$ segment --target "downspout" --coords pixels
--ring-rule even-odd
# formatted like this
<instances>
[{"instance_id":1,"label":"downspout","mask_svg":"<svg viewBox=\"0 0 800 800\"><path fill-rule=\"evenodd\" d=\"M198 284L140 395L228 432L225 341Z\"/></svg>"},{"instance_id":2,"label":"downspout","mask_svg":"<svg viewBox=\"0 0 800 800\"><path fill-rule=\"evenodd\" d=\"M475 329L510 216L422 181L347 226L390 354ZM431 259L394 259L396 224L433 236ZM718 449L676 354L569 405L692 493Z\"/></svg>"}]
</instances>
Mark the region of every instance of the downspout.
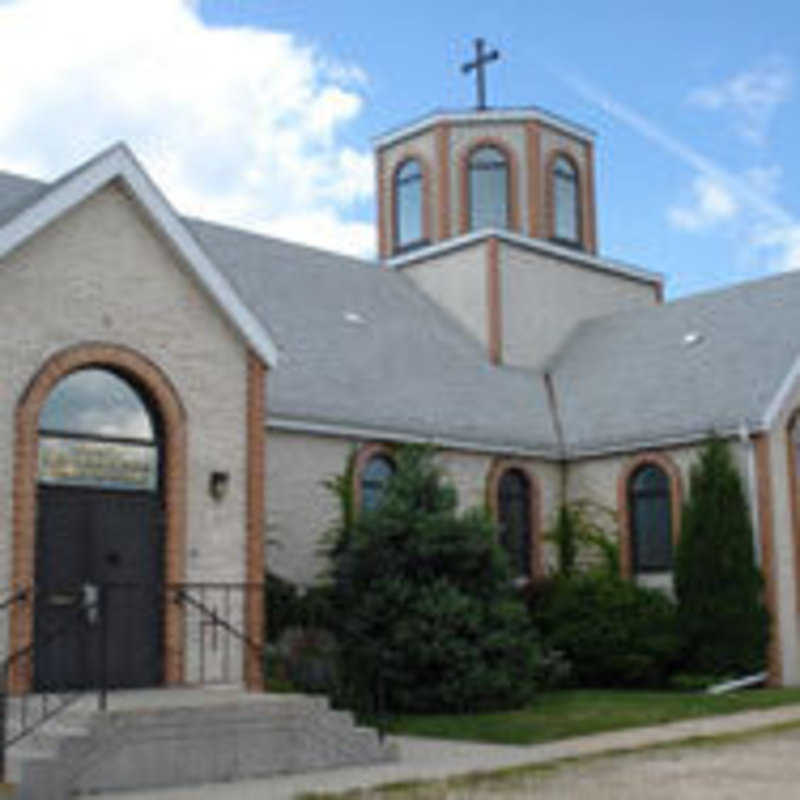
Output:
<instances>
[{"instance_id":1,"label":"downspout","mask_svg":"<svg viewBox=\"0 0 800 800\"><path fill-rule=\"evenodd\" d=\"M552 375L549 371L545 371L543 377L559 455L558 461L559 469L559 508L567 504L568 465L566 449L556 393Z\"/></svg>"},{"instance_id":2,"label":"downspout","mask_svg":"<svg viewBox=\"0 0 800 800\"><path fill-rule=\"evenodd\" d=\"M751 433L743 420L739 428L739 438L745 462L747 491L750 511L752 529L754 557L754 563L760 569L762 565L759 520L759 515L755 454L755 449Z\"/></svg>"}]
</instances>

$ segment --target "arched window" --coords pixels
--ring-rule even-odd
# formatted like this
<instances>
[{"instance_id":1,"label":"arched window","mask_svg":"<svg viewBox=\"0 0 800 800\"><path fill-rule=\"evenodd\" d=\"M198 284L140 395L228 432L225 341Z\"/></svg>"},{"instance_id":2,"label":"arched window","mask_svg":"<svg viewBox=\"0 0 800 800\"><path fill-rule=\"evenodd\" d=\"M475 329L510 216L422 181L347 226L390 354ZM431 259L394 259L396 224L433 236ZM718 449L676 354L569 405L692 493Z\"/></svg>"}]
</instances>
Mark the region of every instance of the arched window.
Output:
<instances>
[{"instance_id":1,"label":"arched window","mask_svg":"<svg viewBox=\"0 0 800 800\"><path fill-rule=\"evenodd\" d=\"M468 163L468 190L469 230L478 230L484 228L498 228L503 229L509 227L509 169L506 157L498 148L491 146L482 146L471 152Z\"/></svg>"},{"instance_id":2,"label":"arched window","mask_svg":"<svg viewBox=\"0 0 800 800\"><path fill-rule=\"evenodd\" d=\"M366 511L375 510L380 504L385 494L389 482L395 471L395 465L387 455L377 454L368 459L360 475L361 501L361 508Z\"/></svg>"},{"instance_id":3,"label":"arched window","mask_svg":"<svg viewBox=\"0 0 800 800\"><path fill-rule=\"evenodd\" d=\"M558 156L555 160L552 173L553 199L554 216L553 221L553 237L560 241L572 244L579 244L580 238L578 177L576 168L572 162L564 156Z\"/></svg>"},{"instance_id":4,"label":"arched window","mask_svg":"<svg viewBox=\"0 0 800 800\"><path fill-rule=\"evenodd\" d=\"M653 464L644 464L630 478L628 498L632 537L632 551L634 572L650 572L671 570L672 564L672 531L670 485L668 476L661 468Z\"/></svg>"},{"instance_id":5,"label":"arched window","mask_svg":"<svg viewBox=\"0 0 800 800\"><path fill-rule=\"evenodd\" d=\"M531 545L530 488L527 476L520 469L508 469L503 473L498 485L497 509L501 545L508 554L514 576L531 577Z\"/></svg>"},{"instance_id":6,"label":"arched window","mask_svg":"<svg viewBox=\"0 0 800 800\"><path fill-rule=\"evenodd\" d=\"M39 452L38 479L39 483L138 490L156 490L158 481L158 441L152 417L143 399L129 383L111 371L88 367L69 374L55 386L42 408L39 419Z\"/></svg>"},{"instance_id":7,"label":"arched window","mask_svg":"<svg viewBox=\"0 0 800 800\"><path fill-rule=\"evenodd\" d=\"M409 159L401 164L395 173L393 190L395 223L394 229L395 235L394 247L395 251L400 251L424 244L423 213L423 174L420 162L415 159Z\"/></svg>"}]
</instances>

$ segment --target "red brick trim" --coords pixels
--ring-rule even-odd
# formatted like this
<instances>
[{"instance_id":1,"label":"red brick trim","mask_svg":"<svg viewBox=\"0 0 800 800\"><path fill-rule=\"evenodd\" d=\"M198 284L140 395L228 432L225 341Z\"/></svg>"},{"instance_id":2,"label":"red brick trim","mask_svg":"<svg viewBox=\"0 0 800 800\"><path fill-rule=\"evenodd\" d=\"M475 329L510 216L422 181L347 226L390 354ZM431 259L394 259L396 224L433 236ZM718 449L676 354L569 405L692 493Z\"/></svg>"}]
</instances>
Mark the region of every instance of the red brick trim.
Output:
<instances>
[{"instance_id":1,"label":"red brick trim","mask_svg":"<svg viewBox=\"0 0 800 800\"><path fill-rule=\"evenodd\" d=\"M431 171L428 161L419 152L412 150L403 151L397 160L391 174L389 209L390 213L388 223L390 235L389 242L392 253L400 252L397 246L397 236L396 179L399 170L411 161L416 161L420 166L422 177L421 183L422 205L421 211L422 215L422 223L421 228L423 241L431 242L431 194L432 190Z\"/></svg>"},{"instance_id":2,"label":"red brick trim","mask_svg":"<svg viewBox=\"0 0 800 800\"><path fill-rule=\"evenodd\" d=\"M782 685L783 680L782 659L782 646L778 621L778 597L774 540L773 502L769 439L766 434L757 434L752 437L755 450L758 509L759 539L761 547L761 561L765 584L765 602L771 619L771 630L767 653L768 684L775 686Z\"/></svg>"},{"instance_id":3,"label":"red brick trim","mask_svg":"<svg viewBox=\"0 0 800 800\"><path fill-rule=\"evenodd\" d=\"M32 379L18 401L15 414L15 437L13 503L12 585L15 590L34 584L36 521L36 487L38 440L38 419L42 406L56 384L69 373L84 367L107 367L130 379L146 393L160 416L164 435L163 460L165 518L164 579L166 583L183 582L185 570L186 510L186 414L177 393L164 373L147 358L124 346L105 343L87 343L67 348L51 357ZM164 614L164 683L169 684L181 683L183 676L183 640L178 606L167 602ZM10 616L9 642L11 651L28 646L33 641L33 611L28 605L17 605ZM29 687L32 677L32 664L28 663L10 677L13 691L23 691Z\"/></svg>"},{"instance_id":4,"label":"red brick trim","mask_svg":"<svg viewBox=\"0 0 800 800\"><path fill-rule=\"evenodd\" d=\"M542 536L542 528L541 491L539 483L529 464L524 461L500 457L492 460L486 479L486 504L493 520L497 523L499 518L498 499L499 484L503 474L508 470L515 469L523 473L528 481L529 487L529 508L531 539L531 574L534 579L545 575Z\"/></svg>"},{"instance_id":5,"label":"red brick trim","mask_svg":"<svg viewBox=\"0 0 800 800\"><path fill-rule=\"evenodd\" d=\"M383 151L379 151L376 156L376 163L375 167L377 199L377 220L378 254L381 259L387 259L390 255L390 237L387 232L391 223L386 219L386 206L385 183L384 173L385 169L385 159Z\"/></svg>"},{"instance_id":6,"label":"red brick trim","mask_svg":"<svg viewBox=\"0 0 800 800\"><path fill-rule=\"evenodd\" d=\"M575 170L577 185L577 196L579 204L578 213L578 242L582 247L587 248L586 235L586 197L585 181L580 166L574 157L567 151L560 149L555 149L549 153L546 164L545 181L545 201L546 237L555 238L555 210L554 169L557 158L562 157L569 161Z\"/></svg>"},{"instance_id":7,"label":"red brick trim","mask_svg":"<svg viewBox=\"0 0 800 800\"><path fill-rule=\"evenodd\" d=\"M361 474L368 461L375 455L385 455L394 461L394 447L388 444L377 442L368 442L359 446L354 456L353 471L353 497L354 507L356 514L361 508Z\"/></svg>"},{"instance_id":8,"label":"red brick trim","mask_svg":"<svg viewBox=\"0 0 800 800\"><path fill-rule=\"evenodd\" d=\"M633 557L632 526L629 505L629 485L631 477L642 465L651 464L662 469L668 477L670 494L671 531L673 546L677 544L680 533L683 491L681 473L674 461L665 452L649 451L635 455L626 461L618 477L617 488L617 502L620 542L620 566L623 577L630 579L633 575Z\"/></svg>"},{"instance_id":9,"label":"red brick trim","mask_svg":"<svg viewBox=\"0 0 800 800\"><path fill-rule=\"evenodd\" d=\"M247 451L246 456L246 514L245 571L248 588L245 610L245 630L250 641L258 644L258 652L247 649L244 661L244 683L248 690L259 691L263 689L264 681L259 654L262 648L264 635L264 569L265 565L264 542L265 507L265 450L266 390L265 386L267 370L262 360L252 351L248 351L247 361L246 414Z\"/></svg>"},{"instance_id":10,"label":"red brick trim","mask_svg":"<svg viewBox=\"0 0 800 800\"><path fill-rule=\"evenodd\" d=\"M499 243L497 238L493 236L488 239L486 250L487 319L487 338L489 359L492 364L499 364L502 360L503 333L502 322L500 273L499 258Z\"/></svg>"},{"instance_id":11,"label":"red brick trim","mask_svg":"<svg viewBox=\"0 0 800 800\"><path fill-rule=\"evenodd\" d=\"M592 142L586 142L586 151L587 170L583 185L583 197L582 201L583 221L582 231L585 231L584 242L587 251L591 253L597 253L596 218L594 173L594 146Z\"/></svg>"},{"instance_id":12,"label":"red brick trim","mask_svg":"<svg viewBox=\"0 0 800 800\"><path fill-rule=\"evenodd\" d=\"M800 423L800 410L796 410L790 417L786 427L787 463L790 509L792 528L792 544L794 560L795 584L795 604L796 612L800 617L800 574L800 502L797 495L800 490L800 478L797 467L797 453L793 436L793 432Z\"/></svg>"},{"instance_id":13,"label":"red brick trim","mask_svg":"<svg viewBox=\"0 0 800 800\"><path fill-rule=\"evenodd\" d=\"M451 186L450 163L450 124L441 123L436 126L436 151L438 194L437 216L438 222L437 228L438 232L437 240L443 240L449 238L451 234Z\"/></svg>"},{"instance_id":14,"label":"red brick trim","mask_svg":"<svg viewBox=\"0 0 800 800\"><path fill-rule=\"evenodd\" d=\"M526 125L526 144L528 168L528 235L532 237L541 236L541 229L543 225L543 207L541 165L541 135L538 123L529 121Z\"/></svg>"},{"instance_id":15,"label":"red brick trim","mask_svg":"<svg viewBox=\"0 0 800 800\"><path fill-rule=\"evenodd\" d=\"M469 233L469 160L474 151L482 147L489 146L496 148L502 153L508 164L508 226L510 231L519 231L519 219L518 170L517 159L512 148L504 141L495 137L484 137L471 141L463 151L459 159L460 191L460 233Z\"/></svg>"}]
</instances>

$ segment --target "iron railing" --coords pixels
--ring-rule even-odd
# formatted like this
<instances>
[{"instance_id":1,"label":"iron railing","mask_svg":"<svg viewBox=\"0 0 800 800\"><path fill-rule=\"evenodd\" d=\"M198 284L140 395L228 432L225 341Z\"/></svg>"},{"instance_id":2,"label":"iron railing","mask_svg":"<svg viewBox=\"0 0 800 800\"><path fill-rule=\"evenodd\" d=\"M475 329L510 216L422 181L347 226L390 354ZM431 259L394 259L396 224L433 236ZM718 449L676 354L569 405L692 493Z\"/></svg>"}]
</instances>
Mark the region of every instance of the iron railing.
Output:
<instances>
[{"instance_id":1,"label":"iron railing","mask_svg":"<svg viewBox=\"0 0 800 800\"><path fill-rule=\"evenodd\" d=\"M61 624L45 633L37 632L34 640L9 655L0 666L0 781L5 777L6 754L9 747L32 733L83 697L96 694L98 711L106 711L109 688L117 688L109 679L108 605L111 594L119 603L119 593L129 591L133 602L143 589L142 585L100 584L95 595L76 604L63 615ZM264 676L264 651L262 645L244 632L248 601L263 602L264 584L199 582L149 586L145 589L156 593L155 606L160 612L162 627L168 602L180 611L177 620L184 684L193 686L238 683L243 679L245 658L255 658ZM52 654L75 647L85 634L87 624L96 625L99 650L98 669L89 676L90 687L59 686L57 681L43 681L41 673L36 667L36 661L46 649ZM28 605L25 613L35 613L37 601L42 595L42 589L34 587L16 592L0 603L0 612L9 612L17 605ZM169 646L177 643L162 643L159 668L163 676ZM11 696L15 718L9 716Z\"/></svg>"}]
</instances>

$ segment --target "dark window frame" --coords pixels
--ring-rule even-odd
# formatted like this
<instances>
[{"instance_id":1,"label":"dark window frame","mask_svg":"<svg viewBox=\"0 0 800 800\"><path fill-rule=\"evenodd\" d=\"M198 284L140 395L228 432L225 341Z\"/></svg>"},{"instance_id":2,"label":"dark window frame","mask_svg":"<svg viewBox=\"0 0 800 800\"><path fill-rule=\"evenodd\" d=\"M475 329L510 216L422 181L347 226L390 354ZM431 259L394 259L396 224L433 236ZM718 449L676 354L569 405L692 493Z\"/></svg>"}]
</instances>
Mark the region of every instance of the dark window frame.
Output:
<instances>
[{"instance_id":1,"label":"dark window frame","mask_svg":"<svg viewBox=\"0 0 800 800\"><path fill-rule=\"evenodd\" d=\"M165 465L164 453L165 441L163 421L154 402L147 389L134 378L125 372L110 365L102 364L86 364L64 375L52 386L39 411L39 418L37 422L37 435L40 447L45 443L71 442L128 447L135 451L152 450L156 464L155 485L145 489L116 484L95 483L63 483L58 480L46 479L37 473L37 483L82 487L93 486L98 489L112 488L119 491L144 491L160 493L165 481L164 471ZM124 383L139 403L143 412L147 415L150 428L150 436L124 436L117 434L109 434L97 431L93 432L76 431L70 428L55 428L42 425L42 416L55 391L67 380L80 373L89 371L105 372Z\"/></svg>"},{"instance_id":2,"label":"dark window frame","mask_svg":"<svg viewBox=\"0 0 800 800\"><path fill-rule=\"evenodd\" d=\"M466 176L467 232L471 232L482 229L476 228L474 222L474 210L472 184L472 171L487 171L502 168L505 174L505 223L498 227L504 230L511 230L511 208L512 204L511 185L512 181L511 176L512 165L510 155L495 142L483 142L473 147L468 154L465 165ZM473 161L480 151L492 150L499 156L499 160L496 164L484 165L474 165Z\"/></svg>"},{"instance_id":3,"label":"dark window frame","mask_svg":"<svg viewBox=\"0 0 800 800\"><path fill-rule=\"evenodd\" d=\"M672 531L673 525L672 492L673 488L670 475L661 465L651 462L646 462L639 465L630 476L628 480L627 495L632 571L634 575L641 574L671 572L674 564L674 545ZM641 548L640 539L644 534L638 530L636 501L655 499L661 501L661 512L667 517L661 520L662 533L666 538L664 550L668 553L667 558L657 563L640 564ZM636 484L644 472L650 470L658 472L663 479L663 485L656 488L637 488Z\"/></svg>"},{"instance_id":4,"label":"dark window frame","mask_svg":"<svg viewBox=\"0 0 800 800\"><path fill-rule=\"evenodd\" d=\"M415 156L409 156L401 161L394 170L392 181L393 245L393 253L398 254L408 252L429 244L429 239L425 234L425 205L426 173L421 160ZM400 188L414 185L418 185L419 197L419 223L420 233L419 238L405 242L401 241L400 196ZM412 164L416 164L418 173L405 178L401 177L402 172Z\"/></svg>"},{"instance_id":5,"label":"dark window frame","mask_svg":"<svg viewBox=\"0 0 800 800\"><path fill-rule=\"evenodd\" d=\"M496 485L496 501L499 544L508 555L515 578L529 580L533 578L533 516L531 506L533 487L531 479L523 469L511 465L501 472ZM523 515L523 529L520 533L520 539L516 542L509 541L505 518L507 514L509 500L507 478L518 479L523 487L520 495L513 499L519 503L519 509ZM521 564L525 569L518 570Z\"/></svg>"},{"instance_id":6,"label":"dark window frame","mask_svg":"<svg viewBox=\"0 0 800 800\"><path fill-rule=\"evenodd\" d=\"M365 462L358 475L359 487L359 512L372 511L378 508L382 500L382 496L379 496L374 505L367 507L367 498L380 494L385 494L388 483L396 472L396 465L394 461L387 453L378 451L372 454ZM381 462L389 467L388 473L381 481L368 475L369 466Z\"/></svg>"},{"instance_id":7,"label":"dark window frame","mask_svg":"<svg viewBox=\"0 0 800 800\"><path fill-rule=\"evenodd\" d=\"M551 241L562 246L578 249L583 249L583 236L581 186L580 171L576 162L569 154L558 152L554 155L549 177L551 186L552 220ZM558 191L558 180L569 180L574 190L574 205L573 210L576 235L574 239L558 235L559 222ZM565 163L570 169L569 173L559 172L560 162Z\"/></svg>"}]
</instances>

